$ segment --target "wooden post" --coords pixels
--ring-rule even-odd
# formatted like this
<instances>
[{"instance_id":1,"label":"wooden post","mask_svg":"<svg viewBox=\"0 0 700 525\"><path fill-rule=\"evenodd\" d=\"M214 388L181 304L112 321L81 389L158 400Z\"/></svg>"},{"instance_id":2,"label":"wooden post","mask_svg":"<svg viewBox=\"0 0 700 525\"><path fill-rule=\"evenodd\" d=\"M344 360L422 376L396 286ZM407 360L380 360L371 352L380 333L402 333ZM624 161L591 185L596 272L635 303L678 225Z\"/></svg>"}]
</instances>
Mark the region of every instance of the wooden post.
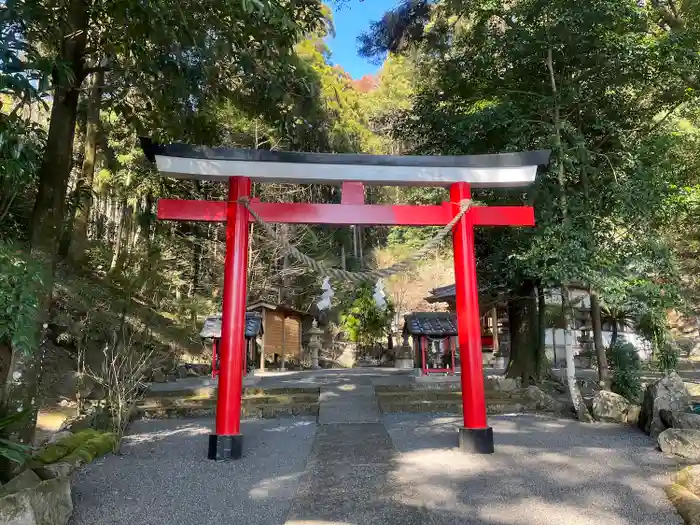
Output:
<instances>
[{"instance_id":1,"label":"wooden post","mask_svg":"<svg viewBox=\"0 0 700 525\"><path fill-rule=\"evenodd\" d=\"M264 308L261 309L263 334L262 337L262 342L260 354L260 371L263 372L265 371L265 355L266 339L267 327L266 329L267 310Z\"/></svg>"},{"instance_id":2,"label":"wooden post","mask_svg":"<svg viewBox=\"0 0 700 525\"><path fill-rule=\"evenodd\" d=\"M286 357L285 353L286 333L286 314L282 312L282 331L281 354L281 362L280 371L285 371L286 369L285 363Z\"/></svg>"}]
</instances>

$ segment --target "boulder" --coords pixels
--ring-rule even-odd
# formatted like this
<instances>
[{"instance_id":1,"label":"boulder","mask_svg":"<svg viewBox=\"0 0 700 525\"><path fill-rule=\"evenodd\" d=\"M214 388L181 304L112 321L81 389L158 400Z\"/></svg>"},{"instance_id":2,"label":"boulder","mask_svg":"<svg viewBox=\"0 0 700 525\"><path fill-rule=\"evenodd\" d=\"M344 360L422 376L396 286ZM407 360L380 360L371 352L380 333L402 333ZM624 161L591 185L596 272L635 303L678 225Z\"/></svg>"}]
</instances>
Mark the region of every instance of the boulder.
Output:
<instances>
[{"instance_id":1,"label":"boulder","mask_svg":"<svg viewBox=\"0 0 700 525\"><path fill-rule=\"evenodd\" d=\"M151 381L157 383L165 383L167 378L165 374L162 369L154 369L151 375Z\"/></svg>"},{"instance_id":2,"label":"boulder","mask_svg":"<svg viewBox=\"0 0 700 525\"><path fill-rule=\"evenodd\" d=\"M71 516L73 508L69 478L56 478L44 481L39 480L34 486L0 497L0 522L4 525L65 525Z\"/></svg>"},{"instance_id":3,"label":"boulder","mask_svg":"<svg viewBox=\"0 0 700 525\"><path fill-rule=\"evenodd\" d=\"M700 396L700 382L689 381L685 381L685 385L688 391L691 396L696 397Z\"/></svg>"},{"instance_id":4,"label":"boulder","mask_svg":"<svg viewBox=\"0 0 700 525\"><path fill-rule=\"evenodd\" d=\"M596 420L603 421L609 421L623 423L627 422L627 412L630 406L629 401L621 395L603 389L595 394L592 401L592 413Z\"/></svg>"},{"instance_id":5,"label":"boulder","mask_svg":"<svg viewBox=\"0 0 700 525\"><path fill-rule=\"evenodd\" d=\"M664 429L671 428L673 427L671 417L672 412L669 410L663 409L659 411L659 418L664 428Z\"/></svg>"},{"instance_id":6,"label":"boulder","mask_svg":"<svg viewBox=\"0 0 700 525\"><path fill-rule=\"evenodd\" d=\"M511 378L500 376L493 375L486 378L486 383L485 385L486 389L503 392L512 392L518 389L520 385L520 379Z\"/></svg>"},{"instance_id":7,"label":"boulder","mask_svg":"<svg viewBox=\"0 0 700 525\"><path fill-rule=\"evenodd\" d=\"M66 462L61 462L52 464L33 467L33 471L43 480L65 477L69 477L76 469L79 465L79 462L70 463Z\"/></svg>"},{"instance_id":8,"label":"boulder","mask_svg":"<svg viewBox=\"0 0 700 525\"><path fill-rule=\"evenodd\" d=\"M626 424L631 425L637 426L638 424L641 408L639 405L630 405L627 412L626 419Z\"/></svg>"},{"instance_id":9,"label":"boulder","mask_svg":"<svg viewBox=\"0 0 700 525\"><path fill-rule=\"evenodd\" d=\"M657 381L647 386L644 396L639 419L639 427L647 434L653 437L657 437L665 428L659 414L660 409L683 412L689 410L690 402L690 398L687 389L679 375L673 372Z\"/></svg>"},{"instance_id":10,"label":"boulder","mask_svg":"<svg viewBox=\"0 0 700 525\"><path fill-rule=\"evenodd\" d=\"M176 370L176 374L178 378L184 378L188 377L188 369L186 365L179 365Z\"/></svg>"},{"instance_id":11,"label":"boulder","mask_svg":"<svg viewBox=\"0 0 700 525\"><path fill-rule=\"evenodd\" d=\"M672 475L671 478L672 483L680 485L691 491L694 495L700 495L700 465L694 465L685 468Z\"/></svg>"},{"instance_id":12,"label":"boulder","mask_svg":"<svg viewBox=\"0 0 700 525\"><path fill-rule=\"evenodd\" d=\"M668 410L659 410L659 416L662 423L666 428L691 429L700 430L700 415L692 412L684 412Z\"/></svg>"},{"instance_id":13,"label":"boulder","mask_svg":"<svg viewBox=\"0 0 700 525\"><path fill-rule=\"evenodd\" d=\"M660 448L664 453L671 454L693 461L700 461L700 430L669 428L660 433L657 440Z\"/></svg>"},{"instance_id":14,"label":"boulder","mask_svg":"<svg viewBox=\"0 0 700 525\"><path fill-rule=\"evenodd\" d=\"M0 491L2 495L10 494L34 487L43 481L34 471L28 469L22 472L3 485Z\"/></svg>"},{"instance_id":15,"label":"boulder","mask_svg":"<svg viewBox=\"0 0 700 525\"><path fill-rule=\"evenodd\" d=\"M700 525L700 499L688 489L681 485L675 483L666 487L665 490L668 497L685 523L688 525Z\"/></svg>"},{"instance_id":16,"label":"boulder","mask_svg":"<svg viewBox=\"0 0 700 525\"><path fill-rule=\"evenodd\" d=\"M56 396L63 397L70 399L74 399L79 390L81 397L86 397L90 395L96 384L95 380L88 376L75 371L70 371L60 376L60 378L55 382Z\"/></svg>"},{"instance_id":17,"label":"boulder","mask_svg":"<svg viewBox=\"0 0 700 525\"><path fill-rule=\"evenodd\" d=\"M533 385L524 390L523 395L527 409L543 410L551 412L562 412L564 408L564 404L558 401L535 385Z\"/></svg>"},{"instance_id":18,"label":"boulder","mask_svg":"<svg viewBox=\"0 0 700 525\"><path fill-rule=\"evenodd\" d=\"M166 375L166 382L173 382L177 381L178 377L176 374L172 373Z\"/></svg>"}]
</instances>

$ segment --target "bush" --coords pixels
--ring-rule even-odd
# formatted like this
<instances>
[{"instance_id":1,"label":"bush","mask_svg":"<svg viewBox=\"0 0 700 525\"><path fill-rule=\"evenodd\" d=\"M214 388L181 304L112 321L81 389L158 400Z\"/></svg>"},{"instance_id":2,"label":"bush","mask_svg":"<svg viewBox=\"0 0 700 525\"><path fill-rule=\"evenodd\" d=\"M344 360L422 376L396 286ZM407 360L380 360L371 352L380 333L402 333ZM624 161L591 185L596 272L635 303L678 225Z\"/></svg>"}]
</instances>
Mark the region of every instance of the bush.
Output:
<instances>
[{"instance_id":1,"label":"bush","mask_svg":"<svg viewBox=\"0 0 700 525\"><path fill-rule=\"evenodd\" d=\"M641 381L640 377L641 367L641 362L636 348L630 343L618 340L607 349L607 359L612 375L611 387L612 391L626 398L633 403L638 403L641 392Z\"/></svg>"},{"instance_id":2,"label":"bush","mask_svg":"<svg viewBox=\"0 0 700 525\"><path fill-rule=\"evenodd\" d=\"M19 465L23 464L31 451L31 447L19 443L12 439L8 439L4 434L7 428L23 420L29 414L25 411L0 417L0 458L4 458Z\"/></svg>"},{"instance_id":3,"label":"bush","mask_svg":"<svg viewBox=\"0 0 700 525\"><path fill-rule=\"evenodd\" d=\"M658 347L656 356L658 369L665 374L667 374L678 369L679 349L673 342L665 341Z\"/></svg>"}]
</instances>

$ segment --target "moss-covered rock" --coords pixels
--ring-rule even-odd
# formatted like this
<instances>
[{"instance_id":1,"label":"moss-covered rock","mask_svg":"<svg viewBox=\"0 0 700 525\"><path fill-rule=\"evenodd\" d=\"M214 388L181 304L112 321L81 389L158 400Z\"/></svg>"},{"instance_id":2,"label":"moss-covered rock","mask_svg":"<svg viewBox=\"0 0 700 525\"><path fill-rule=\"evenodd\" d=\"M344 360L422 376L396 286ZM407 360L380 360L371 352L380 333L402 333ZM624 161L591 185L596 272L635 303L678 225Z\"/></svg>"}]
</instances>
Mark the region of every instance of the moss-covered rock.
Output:
<instances>
[{"instance_id":1,"label":"moss-covered rock","mask_svg":"<svg viewBox=\"0 0 700 525\"><path fill-rule=\"evenodd\" d=\"M73 464L86 464L92 462L95 458L100 457L113 450L116 445L116 436L112 433L104 433L96 436L84 442L61 460L63 462Z\"/></svg>"},{"instance_id":2,"label":"moss-covered rock","mask_svg":"<svg viewBox=\"0 0 700 525\"><path fill-rule=\"evenodd\" d=\"M87 429L66 437L54 443L44 447L31 459L34 466L53 464L59 462L75 464L83 464L91 462L95 458L101 456L114 449L117 440L113 433L103 433L93 429Z\"/></svg>"},{"instance_id":3,"label":"moss-covered rock","mask_svg":"<svg viewBox=\"0 0 700 525\"><path fill-rule=\"evenodd\" d=\"M53 443L41 448L33 458L34 461L41 464L51 464L57 462L69 454L83 443L88 440L101 434L93 429L87 429L65 437Z\"/></svg>"}]
</instances>

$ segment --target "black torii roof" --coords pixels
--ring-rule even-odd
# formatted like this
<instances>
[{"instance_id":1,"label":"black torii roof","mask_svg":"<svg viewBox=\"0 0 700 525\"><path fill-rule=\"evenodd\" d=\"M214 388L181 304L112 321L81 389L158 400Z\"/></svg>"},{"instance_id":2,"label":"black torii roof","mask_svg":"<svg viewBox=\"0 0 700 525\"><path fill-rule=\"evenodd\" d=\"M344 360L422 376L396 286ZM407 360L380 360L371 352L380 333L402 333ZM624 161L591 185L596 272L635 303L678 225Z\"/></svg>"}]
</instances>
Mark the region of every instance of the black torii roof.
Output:
<instances>
[{"instance_id":1,"label":"black torii roof","mask_svg":"<svg viewBox=\"0 0 700 525\"><path fill-rule=\"evenodd\" d=\"M217 314L207 317L204 322L204 325L199 335L204 339L208 339L212 338L217 339L221 337L221 331L222 319L221 314ZM263 326L261 314L254 312L247 312L246 315L245 338L248 339L254 338L263 333Z\"/></svg>"},{"instance_id":2,"label":"black torii roof","mask_svg":"<svg viewBox=\"0 0 700 525\"><path fill-rule=\"evenodd\" d=\"M415 312L404 316L404 333L407 332L411 335L418 336L424 335L431 337L448 337L457 335L457 322L456 315L448 312Z\"/></svg>"}]
</instances>

